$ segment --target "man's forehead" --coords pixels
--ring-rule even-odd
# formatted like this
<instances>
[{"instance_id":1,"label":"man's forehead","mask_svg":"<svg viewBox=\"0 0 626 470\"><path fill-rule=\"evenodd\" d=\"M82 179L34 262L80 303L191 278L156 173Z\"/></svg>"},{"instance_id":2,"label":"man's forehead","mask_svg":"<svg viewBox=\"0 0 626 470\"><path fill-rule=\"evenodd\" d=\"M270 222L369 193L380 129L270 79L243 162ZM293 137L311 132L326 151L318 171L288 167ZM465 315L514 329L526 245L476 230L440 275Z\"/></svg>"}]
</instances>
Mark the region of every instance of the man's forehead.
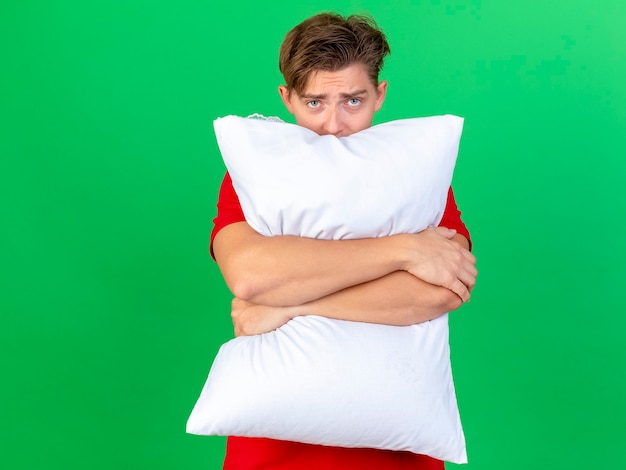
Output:
<instances>
[{"instance_id":1,"label":"man's forehead","mask_svg":"<svg viewBox=\"0 0 626 470\"><path fill-rule=\"evenodd\" d=\"M373 86L363 67L359 64L355 64L338 71L315 71L311 73L303 90L299 94L301 97L318 98L334 96L343 98L357 96L361 96L367 94Z\"/></svg>"}]
</instances>

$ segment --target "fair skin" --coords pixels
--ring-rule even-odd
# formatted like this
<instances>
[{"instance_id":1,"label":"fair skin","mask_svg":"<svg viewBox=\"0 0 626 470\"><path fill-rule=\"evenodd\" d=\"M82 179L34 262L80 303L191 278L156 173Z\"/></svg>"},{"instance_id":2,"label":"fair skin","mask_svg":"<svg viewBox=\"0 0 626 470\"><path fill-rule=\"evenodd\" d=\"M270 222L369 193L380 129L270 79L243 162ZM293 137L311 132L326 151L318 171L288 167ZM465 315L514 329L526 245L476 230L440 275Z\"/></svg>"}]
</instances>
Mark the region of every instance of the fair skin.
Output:
<instances>
[{"instance_id":1,"label":"fair skin","mask_svg":"<svg viewBox=\"0 0 626 470\"><path fill-rule=\"evenodd\" d=\"M408 325L430 320L455 309L468 300L476 279L475 257L468 251L469 243L464 237L444 227L429 228L417 234L405 234L373 239L347 240L321 240L288 236L264 237L257 233L245 221L226 226L217 233L213 245L215 257L229 287L235 296L232 305L232 315L236 335L254 335L274 330L296 316L312 314L347 320L396 325ZM371 126L374 113L380 109L385 98L388 83L373 84L361 64L354 64L335 72L321 71L311 74L301 95L280 85L279 92L286 107L295 117L297 123L321 135L347 136Z\"/></svg>"}]
</instances>

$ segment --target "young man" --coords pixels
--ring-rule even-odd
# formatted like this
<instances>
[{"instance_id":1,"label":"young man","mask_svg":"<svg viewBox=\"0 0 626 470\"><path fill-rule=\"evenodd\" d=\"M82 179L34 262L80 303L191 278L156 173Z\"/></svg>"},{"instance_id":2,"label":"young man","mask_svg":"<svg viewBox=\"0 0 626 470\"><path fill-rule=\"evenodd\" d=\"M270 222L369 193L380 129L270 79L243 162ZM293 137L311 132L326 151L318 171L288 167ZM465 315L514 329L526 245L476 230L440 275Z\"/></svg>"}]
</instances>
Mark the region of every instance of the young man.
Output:
<instances>
[{"instance_id":1,"label":"young man","mask_svg":"<svg viewBox=\"0 0 626 470\"><path fill-rule=\"evenodd\" d=\"M441 225L418 233L371 239L330 241L287 236L263 237L246 223L230 179L226 174L219 196L218 211L212 235L212 252L233 295L232 316L236 335L254 335L274 330L303 312L340 319L394 325L408 325L430 320L455 309L468 300L476 278L475 258L469 251L469 234L461 219L451 189ZM288 33L280 50L280 69L287 84L279 86L280 96L298 124L323 135L347 136L371 126L374 114L384 102L388 83L377 80L385 57L390 51L384 35L370 19L354 16L346 18L332 14L321 14L304 21ZM224 467L228 470L274 469L278 470L387 469L443 469L443 463L429 457L404 452L326 447L266 439L230 437Z\"/></svg>"}]
</instances>

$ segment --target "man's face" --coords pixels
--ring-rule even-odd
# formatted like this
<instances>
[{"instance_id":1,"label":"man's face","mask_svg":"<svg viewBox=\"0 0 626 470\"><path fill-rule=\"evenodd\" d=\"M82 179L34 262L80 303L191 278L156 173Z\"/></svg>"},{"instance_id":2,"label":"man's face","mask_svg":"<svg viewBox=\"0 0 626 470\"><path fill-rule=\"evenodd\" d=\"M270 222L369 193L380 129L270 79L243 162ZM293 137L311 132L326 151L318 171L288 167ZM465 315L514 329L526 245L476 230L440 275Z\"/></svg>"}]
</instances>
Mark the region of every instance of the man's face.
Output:
<instances>
[{"instance_id":1,"label":"man's face","mask_svg":"<svg viewBox=\"0 0 626 470\"><path fill-rule=\"evenodd\" d=\"M334 135L338 137L344 137L368 128L372 125L374 113L380 109L384 101L387 85L385 81L380 82L377 88L373 85L361 64L356 63L338 71L332 72L324 71L314 72L309 78L304 90L299 95L294 91L290 92L285 86L280 86L279 91L282 99L288 109L295 117L297 124L313 131L320 135Z\"/></svg>"}]
</instances>

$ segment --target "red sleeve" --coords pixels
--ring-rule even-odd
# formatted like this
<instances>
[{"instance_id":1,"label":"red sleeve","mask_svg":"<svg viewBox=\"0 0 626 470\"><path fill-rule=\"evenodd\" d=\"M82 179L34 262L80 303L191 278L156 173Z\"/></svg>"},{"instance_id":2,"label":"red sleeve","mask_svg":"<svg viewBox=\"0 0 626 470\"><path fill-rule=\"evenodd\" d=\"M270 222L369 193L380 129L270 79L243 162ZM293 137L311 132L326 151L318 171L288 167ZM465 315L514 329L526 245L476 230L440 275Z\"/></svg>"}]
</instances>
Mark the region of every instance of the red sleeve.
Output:
<instances>
[{"instance_id":1,"label":"red sleeve","mask_svg":"<svg viewBox=\"0 0 626 470\"><path fill-rule=\"evenodd\" d=\"M456 230L460 234L464 236L468 241L471 249L472 244L468 230L461 218L461 213L458 208L455 200L452 188L450 188L448 192L448 198L442 219L439 225L447 228Z\"/></svg>"},{"instance_id":2,"label":"red sleeve","mask_svg":"<svg viewBox=\"0 0 626 470\"><path fill-rule=\"evenodd\" d=\"M213 249L213 242L216 235L222 228L232 223L245 221L245 217L242 210L239 199L234 189L230 175L226 173L221 186L219 193L217 205L217 215L213 220L214 224L210 239L210 253L214 258Z\"/></svg>"},{"instance_id":3,"label":"red sleeve","mask_svg":"<svg viewBox=\"0 0 626 470\"><path fill-rule=\"evenodd\" d=\"M213 257L212 245L216 234L224 227L232 223L245 221L245 217L242 210L239 199L234 189L230 175L226 173L221 186L219 193L217 205L217 216L213 219L214 225L211 235L210 242L210 252ZM450 188L448 194L448 198L442 219L439 225L447 228L454 229L460 234L467 238L471 245L470 236L466 226L461 219L461 214L456 204L452 188Z\"/></svg>"}]
</instances>

